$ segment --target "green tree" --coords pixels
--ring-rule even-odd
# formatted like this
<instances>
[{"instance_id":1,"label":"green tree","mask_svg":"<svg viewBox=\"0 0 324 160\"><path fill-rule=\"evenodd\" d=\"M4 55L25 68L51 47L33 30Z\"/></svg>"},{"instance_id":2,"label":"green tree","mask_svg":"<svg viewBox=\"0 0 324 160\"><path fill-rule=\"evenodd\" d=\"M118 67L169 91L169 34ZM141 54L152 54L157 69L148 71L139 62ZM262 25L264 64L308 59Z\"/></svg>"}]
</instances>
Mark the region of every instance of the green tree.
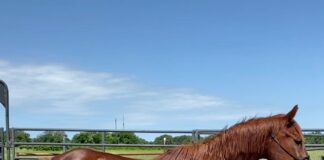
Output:
<instances>
[{"instance_id":1,"label":"green tree","mask_svg":"<svg viewBox=\"0 0 324 160\"><path fill-rule=\"evenodd\" d=\"M112 136L112 134L110 133L105 133L105 142L108 144L117 144L119 140L120 139L116 136Z\"/></svg>"},{"instance_id":2,"label":"green tree","mask_svg":"<svg viewBox=\"0 0 324 160\"><path fill-rule=\"evenodd\" d=\"M107 141L111 142L109 143L116 144L142 144L149 143L143 139L139 138L138 136L131 132L120 132L116 133L112 133L110 138L109 136L108 138L112 139Z\"/></svg>"},{"instance_id":3,"label":"green tree","mask_svg":"<svg viewBox=\"0 0 324 160\"><path fill-rule=\"evenodd\" d=\"M305 142L308 144L324 144L324 135L317 131L318 132L313 132L312 134L314 135L305 135Z\"/></svg>"},{"instance_id":4,"label":"green tree","mask_svg":"<svg viewBox=\"0 0 324 160\"><path fill-rule=\"evenodd\" d=\"M41 142L58 143L63 143L63 138L65 138L66 137L64 132L58 131L46 131L39 135L33 140L36 142ZM55 146L38 146L34 148L40 150L61 150L62 148L63 147ZM66 143L67 142L70 140L66 139Z\"/></svg>"},{"instance_id":5,"label":"green tree","mask_svg":"<svg viewBox=\"0 0 324 160\"><path fill-rule=\"evenodd\" d=\"M110 144L142 144L149 143L143 139L140 138L133 133L129 132L119 132L117 133L105 133L105 143ZM82 132L73 136L72 141L74 143L101 143L102 141L102 133L100 132L93 133L89 132Z\"/></svg>"},{"instance_id":6,"label":"green tree","mask_svg":"<svg viewBox=\"0 0 324 160\"><path fill-rule=\"evenodd\" d=\"M30 138L30 134L27 133L23 131L15 131L15 142L30 142L33 140Z\"/></svg>"},{"instance_id":7,"label":"green tree","mask_svg":"<svg viewBox=\"0 0 324 160\"><path fill-rule=\"evenodd\" d=\"M98 132L92 133L94 132L82 132L78 134L73 135L72 142L75 143L101 143L102 133Z\"/></svg>"},{"instance_id":8,"label":"green tree","mask_svg":"<svg viewBox=\"0 0 324 160\"><path fill-rule=\"evenodd\" d=\"M30 134L23 131L15 131L15 142L30 142L32 141L32 137L31 139ZM22 146L19 148L30 148L30 146Z\"/></svg>"},{"instance_id":9,"label":"green tree","mask_svg":"<svg viewBox=\"0 0 324 160\"><path fill-rule=\"evenodd\" d=\"M173 137L173 143L178 145L183 144L188 144L192 143L192 137L191 136L183 135L181 136L179 136Z\"/></svg>"},{"instance_id":10,"label":"green tree","mask_svg":"<svg viewBox=\"0 0 324 160\"><path fill-rule=\"evenodd\" d=\"M155 144L164 144L164 138L166 138L166 144L174 144L173 139L173 137L171 135L165 134L163 135L162 135L158 137L155 138L154 143Z\"/></svg>"},{"instance_id":11,"label":"green tree","mask_svg":"<svg viewBox=\"0 0 324 160\"><path fill-rule=\"evenodd\" d=\"M16 129L15 134L15 142L30 142L32 141L32 137L31 139L30 134L23 131L18 130L18 132ZM6 141L7 135L6 136L6 131L3 132L5 133L3 139L5 141ZM24 148L29 148L27 147L21 147ZM10 130L10 134L11 132L13 130ZM12 136L11 134L10 137Z\"/></svg>"}]
</instances>

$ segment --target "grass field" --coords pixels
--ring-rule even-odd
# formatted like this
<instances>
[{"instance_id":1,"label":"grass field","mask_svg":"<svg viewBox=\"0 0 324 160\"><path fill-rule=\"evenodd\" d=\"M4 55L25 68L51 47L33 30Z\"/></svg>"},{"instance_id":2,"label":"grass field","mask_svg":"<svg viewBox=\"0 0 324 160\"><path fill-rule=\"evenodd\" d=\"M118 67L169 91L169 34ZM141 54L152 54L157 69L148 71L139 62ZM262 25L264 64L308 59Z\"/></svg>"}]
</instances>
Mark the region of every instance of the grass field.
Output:
<instances>
[{"instance_id":1,"label":"grass field","mask_svg":"<svg viewBox=\"0 0 324 160\"><path fill-rule=\"evenodd\" d=\"M114 154L133 154L158 153L162 153L166 150L158 148L114 148L112 149L106 149L106 153L107 152ZM309 151L308 153L310 154L311 158L311 160L322 160L320 156L324 156L324 150L317 150L315 151ZM20 153L28 153L41 154L58 153L62 153L60 152L53 152L41 151L37 151L22 149L20 149L16 151ZM146 160L152 159L157 156L151 155L141 155L137 156L127 156L127 157Z\"/></svg>"},{"instance_id":2,"label":"grass field","mask_svg":"<svg viewBox=\"0 0 324 160\"><path fill-rule=\"evenodd\" d=\"M164 149L156 148L148 148L150 149L142 148L133 149L125 148L119 148L117 149L110 149L106 150L106 152L114 154L146 154L157 153L161 154L164 153L165 150ZM136 156L126 156L128 157L138 159L144 159L146 160L155 158L158 155L140 155Z\"/></svg>"},{"instance_id":3,"label":"grass field","mask_svg":"<svg viewBox=\"0 0 324 160\"><path fill-rule=\"evenodd\" d=\"M310 151L308 152L311 157L311 160L322 160L321 157L322 156L324 156L324 150L318 150L314 151Z\"/></svg>"}]
</instances>

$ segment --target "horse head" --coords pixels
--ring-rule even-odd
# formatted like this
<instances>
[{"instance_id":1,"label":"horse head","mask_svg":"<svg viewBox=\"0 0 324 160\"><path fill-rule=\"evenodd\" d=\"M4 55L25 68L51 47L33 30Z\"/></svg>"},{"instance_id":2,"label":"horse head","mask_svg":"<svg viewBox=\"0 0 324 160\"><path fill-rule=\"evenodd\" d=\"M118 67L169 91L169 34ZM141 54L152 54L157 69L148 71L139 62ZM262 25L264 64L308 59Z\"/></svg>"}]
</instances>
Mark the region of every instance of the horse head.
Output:
<instances>
[{"instance_id":1,"label":"horse head","mask_svg":"<svg viewBox=\"0 0 324 160\"><path fill-rule=\"evenodd\" d=\"M279 117L280 125L276 127L274 127L270 134L269 132L268 140L266 144L267 159L271 160L308 160L310 159L308 155L305 147L304 138L301 128L298 124L294 119L295 116L298 110L298 106L296 104L291 111L286 114Z\"/></svg>"}]
</instances>

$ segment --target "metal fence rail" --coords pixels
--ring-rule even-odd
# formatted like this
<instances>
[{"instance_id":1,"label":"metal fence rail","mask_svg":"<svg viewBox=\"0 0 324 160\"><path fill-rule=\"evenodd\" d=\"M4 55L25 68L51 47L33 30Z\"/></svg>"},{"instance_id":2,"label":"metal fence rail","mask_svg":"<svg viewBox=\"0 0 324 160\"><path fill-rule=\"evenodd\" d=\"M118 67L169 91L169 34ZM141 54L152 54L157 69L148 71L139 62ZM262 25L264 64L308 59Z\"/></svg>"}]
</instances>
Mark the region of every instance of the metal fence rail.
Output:
<instances>
[{"instance_id":1,"label":"metal fence rail","mask_svg":"<svg viewBox=\"0 0 324 160\"><path fill-rule=\"evenodd\" d=\"M168 145L148 144L107 144L105 141L105 134L108 133L126 132L137 133L144 133L175 134L191 134L193 143L199 143L200 139L201 139L201 135L205 135L216 134L223 130L194 129L196 130L133 130L99 129L86 129L64 128L11 128L11 135L12 139L11 142L13 159L23 159L23 157L16 157L16 147L23 146L59 146L63 147L63 151L66 151L66 146L78 146L101 147L112 147L175 147L179 145L174 145L166 144ZM56 143L34 142L15 142L15 136L17 131L51 131L74 132L96 132L102 133L102 139L100 144L96 144L72 143L66 143L64 136L63 143ZM323 133L324 129L303 129L303 133L307 136L324 136L317 133ZM313 150L324 149L324 144L306 144L307 150Z\"/></svg>"},{"instance_id":2,"label":"metal fence rail","mask_svg":"<svg viewBox=\"0 0 324 160\"><path fill-rule=\"evenodd\" d=\"M177 133L190 134L194 131L190 130L128 130L110 129L84 129L66 128L11 128L12 130L19 131L19 130L22 131L63 131L68 132L66 131L73 132L125 132L142 133Z\"/></svg>"}]
</instances>

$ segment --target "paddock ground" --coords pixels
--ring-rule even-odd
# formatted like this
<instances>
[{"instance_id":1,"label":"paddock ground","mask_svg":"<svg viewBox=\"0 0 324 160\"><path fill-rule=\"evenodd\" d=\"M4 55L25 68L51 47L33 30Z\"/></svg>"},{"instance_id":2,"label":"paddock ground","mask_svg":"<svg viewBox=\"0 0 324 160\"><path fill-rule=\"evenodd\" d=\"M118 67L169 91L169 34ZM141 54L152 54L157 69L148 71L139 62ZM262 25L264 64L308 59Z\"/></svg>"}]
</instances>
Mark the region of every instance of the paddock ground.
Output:
<instances>
[{"instance_id":1,"label":"paddock ground","mask_svg":"<svg viewBox=\"0 0 324 160\"><path fill-rule=\"evenodd\" d=\"M107 152L115 154L142 154L147 153L149 154L162 153L166 150L162 149L156 148L151 149L139 148L116 148L112 149L106 149L106 153ZM314 151L309 151L308 153L310 154L311 158L311 160L322 160L321 157L324 156L324 150L318 150ZM60 152L42 151L38 151L22 149L18 149L17 152L22 153L44 154L58 153L62 153ZM153 158L157 156L154 155L141 155L137 156L127 156L127 157L139 159L148 160Z\"/></svg>"}]
</instances>

